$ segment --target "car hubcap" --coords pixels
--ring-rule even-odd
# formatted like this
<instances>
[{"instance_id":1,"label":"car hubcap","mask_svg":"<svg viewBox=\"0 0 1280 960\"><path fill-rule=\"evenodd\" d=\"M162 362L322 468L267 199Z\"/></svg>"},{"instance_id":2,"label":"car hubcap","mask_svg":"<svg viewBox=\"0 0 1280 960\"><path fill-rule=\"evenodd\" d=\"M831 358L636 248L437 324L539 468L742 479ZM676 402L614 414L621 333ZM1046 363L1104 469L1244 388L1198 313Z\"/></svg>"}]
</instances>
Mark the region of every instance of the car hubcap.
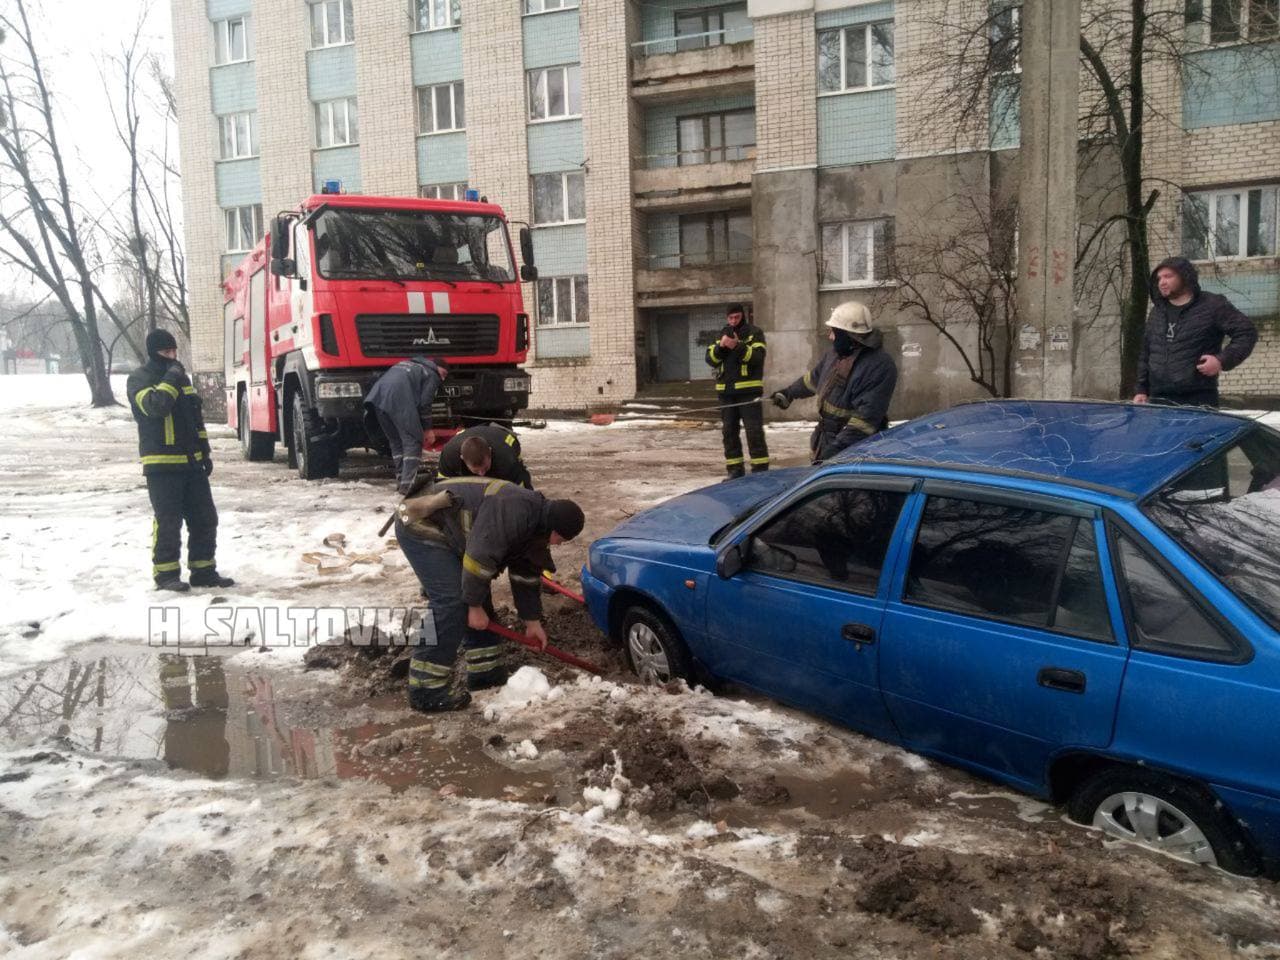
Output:
<instances>
[{"instance_id":1,"label":"car hubcap","mask_svg":"<svg viewBox=\"0 0 1280 960\"><path fill-rule=\"evenodd\" d=\"M643 623L636 623L631 626L628 636L628 648L635 671L642 681L647 684L659 684L668 682L671 678L671 670L665 649L659 637L649 626Z\"/></svg>"},{"instance_id":2,"label":"car hubcap","mask_svg":"<svg viewBox=\"0 0 1280 960\"><path fill-rule=\"evenodd\" d=\"M1093 825L1111 836L1141 845L1192 863L1216 865L1216 857L1206 836L1185 813L1161 798L1138 792L1123 792L1111 795L1101 802L1094 814Z\"/></svg>"}]
</instances>

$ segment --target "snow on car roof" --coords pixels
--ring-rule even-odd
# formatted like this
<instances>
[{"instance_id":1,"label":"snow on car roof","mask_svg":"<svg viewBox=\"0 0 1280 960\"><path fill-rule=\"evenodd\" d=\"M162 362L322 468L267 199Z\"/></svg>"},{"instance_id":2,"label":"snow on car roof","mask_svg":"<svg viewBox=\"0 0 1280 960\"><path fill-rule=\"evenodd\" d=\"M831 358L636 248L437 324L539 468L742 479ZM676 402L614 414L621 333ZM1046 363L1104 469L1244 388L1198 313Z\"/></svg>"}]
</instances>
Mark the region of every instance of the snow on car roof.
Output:
<instances>
[{"instance_id":1,"label":"snow on car roof","mask_svg":"<svg viewBox=\"0 0 1280 960\"><path fill-rule=\"evenodd\" d=\"M1135 497L1146 495L1246 428L1251 422L1243 417L1201 408L1183 408L1108 402L1070 401L1001 400L968 403L915 419L857 444L835 461L892 461L1035 475L1053 481L1105 487Z\"/></svg>"}]
</instances>

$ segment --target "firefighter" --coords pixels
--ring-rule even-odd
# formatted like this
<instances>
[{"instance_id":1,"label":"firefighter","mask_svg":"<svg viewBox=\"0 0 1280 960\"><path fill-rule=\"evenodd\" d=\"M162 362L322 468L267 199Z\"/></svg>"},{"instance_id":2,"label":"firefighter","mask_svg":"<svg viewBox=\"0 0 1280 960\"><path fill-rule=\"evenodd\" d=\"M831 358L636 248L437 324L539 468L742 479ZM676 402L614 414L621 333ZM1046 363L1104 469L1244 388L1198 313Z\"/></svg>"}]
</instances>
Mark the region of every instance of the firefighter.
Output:
<instances>
[{"instance_id":1,"label":"firefighter","mask_svg":"<svg viewBox=\"0 0 1280 960\"><path fill-rule=\"evenodd\" d=\"M432 407L437 393L448 372L443 361L418 356L397 363L380 376L365 398L366 429L373 418L390 445L399 493L407 494L419 469L424 444L429 447L436 441L432 424Z\"/></svg>"},{"instance_id":2,"label":"firefighter","mask_svg":"<svg viewBox=\"0 0 1280 960\"><path fill-rule=\"evenodd\" d=\"M428 612L410 662L409 701L411 708L426 712L462 709L470 702L470 691L505 683L507 676L501 640L486 631L493 613L490 584L506 567L515 604L527 637L545 648L548 639L541 622L541 574L555 569L548 548L571 540L583 530L584 516L577 504L568 500L549 500L541 494L502 480L483 477L460 477L440 480L399 505L395 536L429 599Z\"/></svg>"},{"instance_id":3,"label":"firefighter","mask_svg":"<svg viewBox=\"0 0 1280 960\"><path fill-rule=\"evenodd\" d=\"M230 587L235 581L217 573L215 562L217 515L208 479L214 467L202 413L202 403L176 356L177 342L171 333L157 328L146 336L147 363L128 376L127 387L131 410L138 427L140 456L154 514L152 533L153 576L157 589L184 592L191 587ZM182 580L180 567L181 531L184 521L187 525L189 584Z\"/></svg>"},{"instance_id":4,"label":"firefighter","mask_svg":"<svg viewBox=\"0 0 1280 960\"><path fill-rule=\"evenodd\" d=\"M474 426L458 433L447 442L441 451L437 470L442 477L480 476L501 479L533 490L532 478L522 459L520 443L515 433L495 422Z\"/></svg>"},{"instance_id":5,"label":"firefighter","mask_svg":"<svg viewBox=\"0 0 1280 960\"><path fill-rule=\"evenodd\" d=\"M731 480L745 475L740 428L745 428L752 472L768 470L769 458L763 424L763 411L761 403L766 343L763 331L747 321L744 306L737 302L728 306L726 321L718 339L708 347L705 360L715 371L716 389L720 404L723 445L727 474Z\"/></svg>"},{"instance_id":6,"label":"firefighter","mask_svg":"<svg viewBox=\"0 0 1280 960\"><path fill-rule=\"evenodd\" d=\"M819 397L819 419L810 439L813 462L826 461L841 451L887 427L887 411L896 385L897 367L884 349L882 333L872 327L870 310L862 303L849 301L836 306L827 322L832 349L825 353L814 369L771 398L778 407L786 409L793 400L815 396Z\"/></svg>"}]
</instances>

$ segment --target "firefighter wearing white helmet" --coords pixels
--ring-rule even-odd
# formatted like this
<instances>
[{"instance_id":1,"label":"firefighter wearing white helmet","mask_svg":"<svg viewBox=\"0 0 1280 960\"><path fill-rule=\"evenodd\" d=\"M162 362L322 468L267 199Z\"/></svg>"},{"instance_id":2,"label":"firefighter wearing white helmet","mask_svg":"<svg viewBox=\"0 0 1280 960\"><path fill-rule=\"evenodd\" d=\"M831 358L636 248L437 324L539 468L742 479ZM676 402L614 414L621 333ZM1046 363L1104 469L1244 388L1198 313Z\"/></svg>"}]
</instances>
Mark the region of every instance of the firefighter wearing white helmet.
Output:
<instances>
[{"instance_id":1,"label":"firefighter wearing white helmet","mask_svg":"<svg viewBox=\"0 0 1280 960\"><path fill-rule=\"evenodd\" d=\"M854 444L887 427L887 412L896 385L897 367L883 347L883 336L872 326L870 310L858 301L847 301L835 307L826 323L832 347L820 359L814 369L771 397L774 404L785 410L794 400L818 396L819 416L810 444L814 462L827 460Z\"/></svg>"}]
</instances>

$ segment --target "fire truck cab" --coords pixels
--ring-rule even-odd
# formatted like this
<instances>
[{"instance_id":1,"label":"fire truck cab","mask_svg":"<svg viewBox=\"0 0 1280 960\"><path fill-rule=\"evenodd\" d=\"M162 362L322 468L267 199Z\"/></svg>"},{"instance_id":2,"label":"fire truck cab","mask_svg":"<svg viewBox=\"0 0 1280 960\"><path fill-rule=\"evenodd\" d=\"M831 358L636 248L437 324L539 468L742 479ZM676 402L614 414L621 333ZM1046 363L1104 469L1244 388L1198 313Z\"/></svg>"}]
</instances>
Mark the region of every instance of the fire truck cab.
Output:
<instances>
[{"instance_id":1,"label":"fire truck cab","mask_svg":"<svg viewBox=\"0 0 1280 960\"><path fill-rule=\"evenodd\" d=\"M537 279L528 227L519 232L523 264L517 272L504 211L469 192L467 201L445 201L323 193L309 197L298 209L273 218L268 233L223 282L227 422L237 429L246 460L271 460L277 440L287 445L289 462L305 480L337 475L340 458L348 448L371 446L385 450L385 439L365 425L363 401L373 383L387 368L407 357L422 355L447 361L450 373L436 401L433 420L438 445L469 423L511 419L528 404L529 376L520 366L527 356L530 329L519 281Z\"/></svg>"}]
</instances>

